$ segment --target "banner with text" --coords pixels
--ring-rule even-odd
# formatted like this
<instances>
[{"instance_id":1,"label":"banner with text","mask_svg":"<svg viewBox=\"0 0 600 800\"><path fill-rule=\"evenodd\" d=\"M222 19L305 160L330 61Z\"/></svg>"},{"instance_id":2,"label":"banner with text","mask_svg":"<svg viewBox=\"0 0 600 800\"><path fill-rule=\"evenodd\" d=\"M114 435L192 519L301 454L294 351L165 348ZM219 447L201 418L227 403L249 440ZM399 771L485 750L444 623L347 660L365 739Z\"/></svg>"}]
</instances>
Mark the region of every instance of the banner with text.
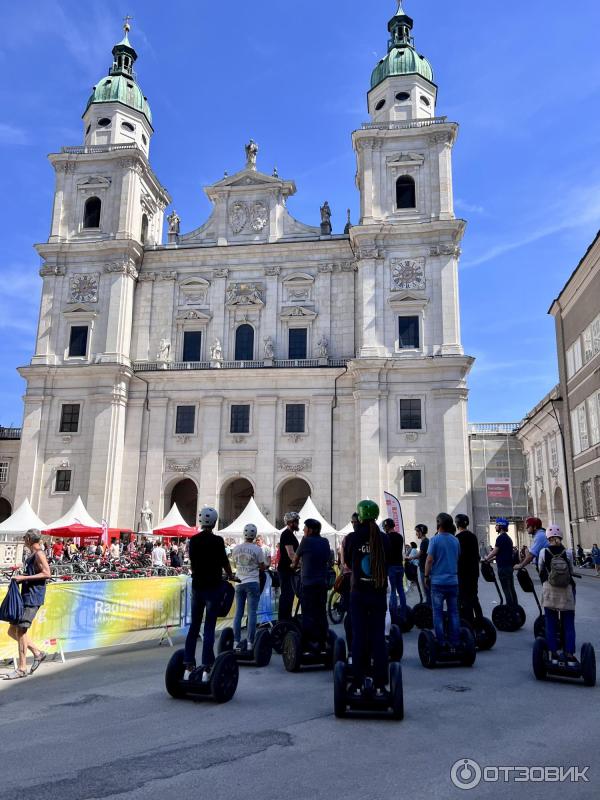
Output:
<instances>
[{"instance_id":1,"label":"banner with text","mask_svg":"<svg viewBox=\"0 0 600 800\"><path fill-rule=\"evenodd\" d=\"M404 537L404 526L401 505L397 497L388 492L384 492L384 496L386 504L387 514L389 518L394 520L396 530Z\"/></svg>"}]
</instances>

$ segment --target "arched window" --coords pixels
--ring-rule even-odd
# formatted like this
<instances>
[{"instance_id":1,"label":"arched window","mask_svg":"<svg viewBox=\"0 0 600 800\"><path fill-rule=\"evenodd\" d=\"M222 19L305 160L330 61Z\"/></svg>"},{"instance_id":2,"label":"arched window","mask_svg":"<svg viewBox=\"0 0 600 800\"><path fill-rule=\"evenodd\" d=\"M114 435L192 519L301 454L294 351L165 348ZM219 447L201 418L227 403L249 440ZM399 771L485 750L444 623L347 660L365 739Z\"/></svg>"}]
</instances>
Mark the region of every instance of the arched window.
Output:
<instances>
[{"instance_id":1,"label":"arched window","mask_svg":"<svg viewBox=\"0 0 600 800\"><path fill-rule=\"evenodd\" d=\"M405 175L397 179L396 186L396 200L398 209L407 209L416 207L416 197L415 182L413 178Z\"/></svg>"},{"instance_id":2,"label":"arched window","mask_svg":"<svg viewBox=\"0 0 600 800\"><path fill-rule=\"evenodd\" d=\"M91 197L86 200L84 210L84 217L83 228L100 228L101 204L101 200L97 197Z\"/></svg>"},{"instance_id":3,"label":"arched window","mask_svg":"<svg viewBox=\"0 0 600 800\"><path fill-rule=\"evenodd\" d=\"M146 244L148 233L148 218L146 214L143 214L142 218L141 229L141 243Z\"/></svg>"},{"instance_id":4,"label":"arched window","mask_svg":"<svg viewBox=\"0 0 600 800\"><path fill-rule=\"evenodd\" d=\"M235 342L235 361L251 361L254 357L254 330L250 324L242 324L237 328Z\"/></svg>"}]
</instances>

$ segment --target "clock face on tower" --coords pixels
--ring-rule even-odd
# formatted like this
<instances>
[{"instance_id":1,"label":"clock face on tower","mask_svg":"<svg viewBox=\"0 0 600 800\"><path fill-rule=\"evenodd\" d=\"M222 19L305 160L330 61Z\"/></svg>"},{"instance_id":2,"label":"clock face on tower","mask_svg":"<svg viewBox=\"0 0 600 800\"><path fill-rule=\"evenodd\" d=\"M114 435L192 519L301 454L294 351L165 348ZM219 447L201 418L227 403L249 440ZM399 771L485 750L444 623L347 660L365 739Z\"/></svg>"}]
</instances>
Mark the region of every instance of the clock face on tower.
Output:
<instances>
[{"instance_id":1,"label":"clock face on tower","mask_svg":"<svg viewBox=\"0 0 600 800\"><path fill-rule=\"evenodd\" d=\"M424 259L393 259L391 263L392 290L407 289L417 289L421 290L425 288L425 266Z\"/></svg>"}]
</instances>

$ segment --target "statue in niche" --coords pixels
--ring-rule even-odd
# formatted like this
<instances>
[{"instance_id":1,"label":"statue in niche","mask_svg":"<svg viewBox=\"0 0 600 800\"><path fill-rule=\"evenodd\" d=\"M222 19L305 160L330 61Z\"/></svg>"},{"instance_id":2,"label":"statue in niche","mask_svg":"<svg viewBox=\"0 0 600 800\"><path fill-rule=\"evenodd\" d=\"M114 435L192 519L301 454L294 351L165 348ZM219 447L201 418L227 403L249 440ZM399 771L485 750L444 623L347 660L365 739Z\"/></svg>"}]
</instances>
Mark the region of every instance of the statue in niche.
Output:
<instances>
[{"instance_id":1,"label":"statue in niche","mask_svg":"<svg viewBox=\"0 0 600 800\"><path fill-rule=\"evenodd\" d=\"M169 360L171 348L171 342L167 339L164 338L160 340L159 346L159 350L157 354L157 360L160 361L165 362Z\"/></svg>"},{"instance_id":2,"label":"statue in niche","mask_svg":"<svg viewBox=\"0 0 600 800\"><path fill-rule=\"evenodd\" d=\"M153 530L153 513L149 501L145 500L140 515L140 533L151 534Z\"/></svg>"},{"instance_id":3,"label":"statue in niche","mask_svg":"<svg viewBox=\"0 0 600 800\"><path fill-rule=\"evenodd\" d=\"M179 216L174 209L173 212L167 217L168 225L168 233L171 235L179 235L180 231L180 224L181 220Z\"/></svg>"},{"instance_id":4,"label":"statue in niche","mask_svg":"<svg viewBox=\"0 0 600 800\"><path fill-rule=\"evenodd\" d=\"M272 360L274 357L274 343L272 338L273 337L269 336L264 339L264 356L265 360Z\"/></svg>"},{"instance_id":5,"label":"statue in niche","mask_svg":"<svg viewBox=\"0 0 600 800\"><path fill-rule=\"evenodd\" d=\"M329 343L327 337L322 334L317 343L318 352L320 358L327 358L328 356Z\"/></svg>"},{"instance_id":6,"label":"statue in niche","mask_svg":"<svg viewBox=\"0 0 600 800\"><path fill-rule=\"evenodd\" d=\"M217 337L211 346L211 360L219 362L222 361L223 357L222 346L220 341Z\"/></svg>"}]
</instances>

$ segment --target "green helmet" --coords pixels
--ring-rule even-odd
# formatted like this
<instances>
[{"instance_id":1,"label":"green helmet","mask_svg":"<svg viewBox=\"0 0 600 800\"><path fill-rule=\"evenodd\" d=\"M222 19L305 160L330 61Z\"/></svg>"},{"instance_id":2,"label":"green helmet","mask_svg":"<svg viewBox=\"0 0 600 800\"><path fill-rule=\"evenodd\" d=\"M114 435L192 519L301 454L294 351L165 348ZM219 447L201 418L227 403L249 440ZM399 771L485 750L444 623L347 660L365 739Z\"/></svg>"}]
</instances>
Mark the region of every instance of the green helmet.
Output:
<instances>
[{"instance_id":1,"label":"green helmet","mask_svg":"<svg viewBox=\"0 0 600 800\"><path fill-rule=\"evenodd\" d=\"M379 516L380 510L378 505L374 501L368 500L361 500L357 506L357 511L360 523L372 520L376 521Z\"/></svg>"}]
</instances>

